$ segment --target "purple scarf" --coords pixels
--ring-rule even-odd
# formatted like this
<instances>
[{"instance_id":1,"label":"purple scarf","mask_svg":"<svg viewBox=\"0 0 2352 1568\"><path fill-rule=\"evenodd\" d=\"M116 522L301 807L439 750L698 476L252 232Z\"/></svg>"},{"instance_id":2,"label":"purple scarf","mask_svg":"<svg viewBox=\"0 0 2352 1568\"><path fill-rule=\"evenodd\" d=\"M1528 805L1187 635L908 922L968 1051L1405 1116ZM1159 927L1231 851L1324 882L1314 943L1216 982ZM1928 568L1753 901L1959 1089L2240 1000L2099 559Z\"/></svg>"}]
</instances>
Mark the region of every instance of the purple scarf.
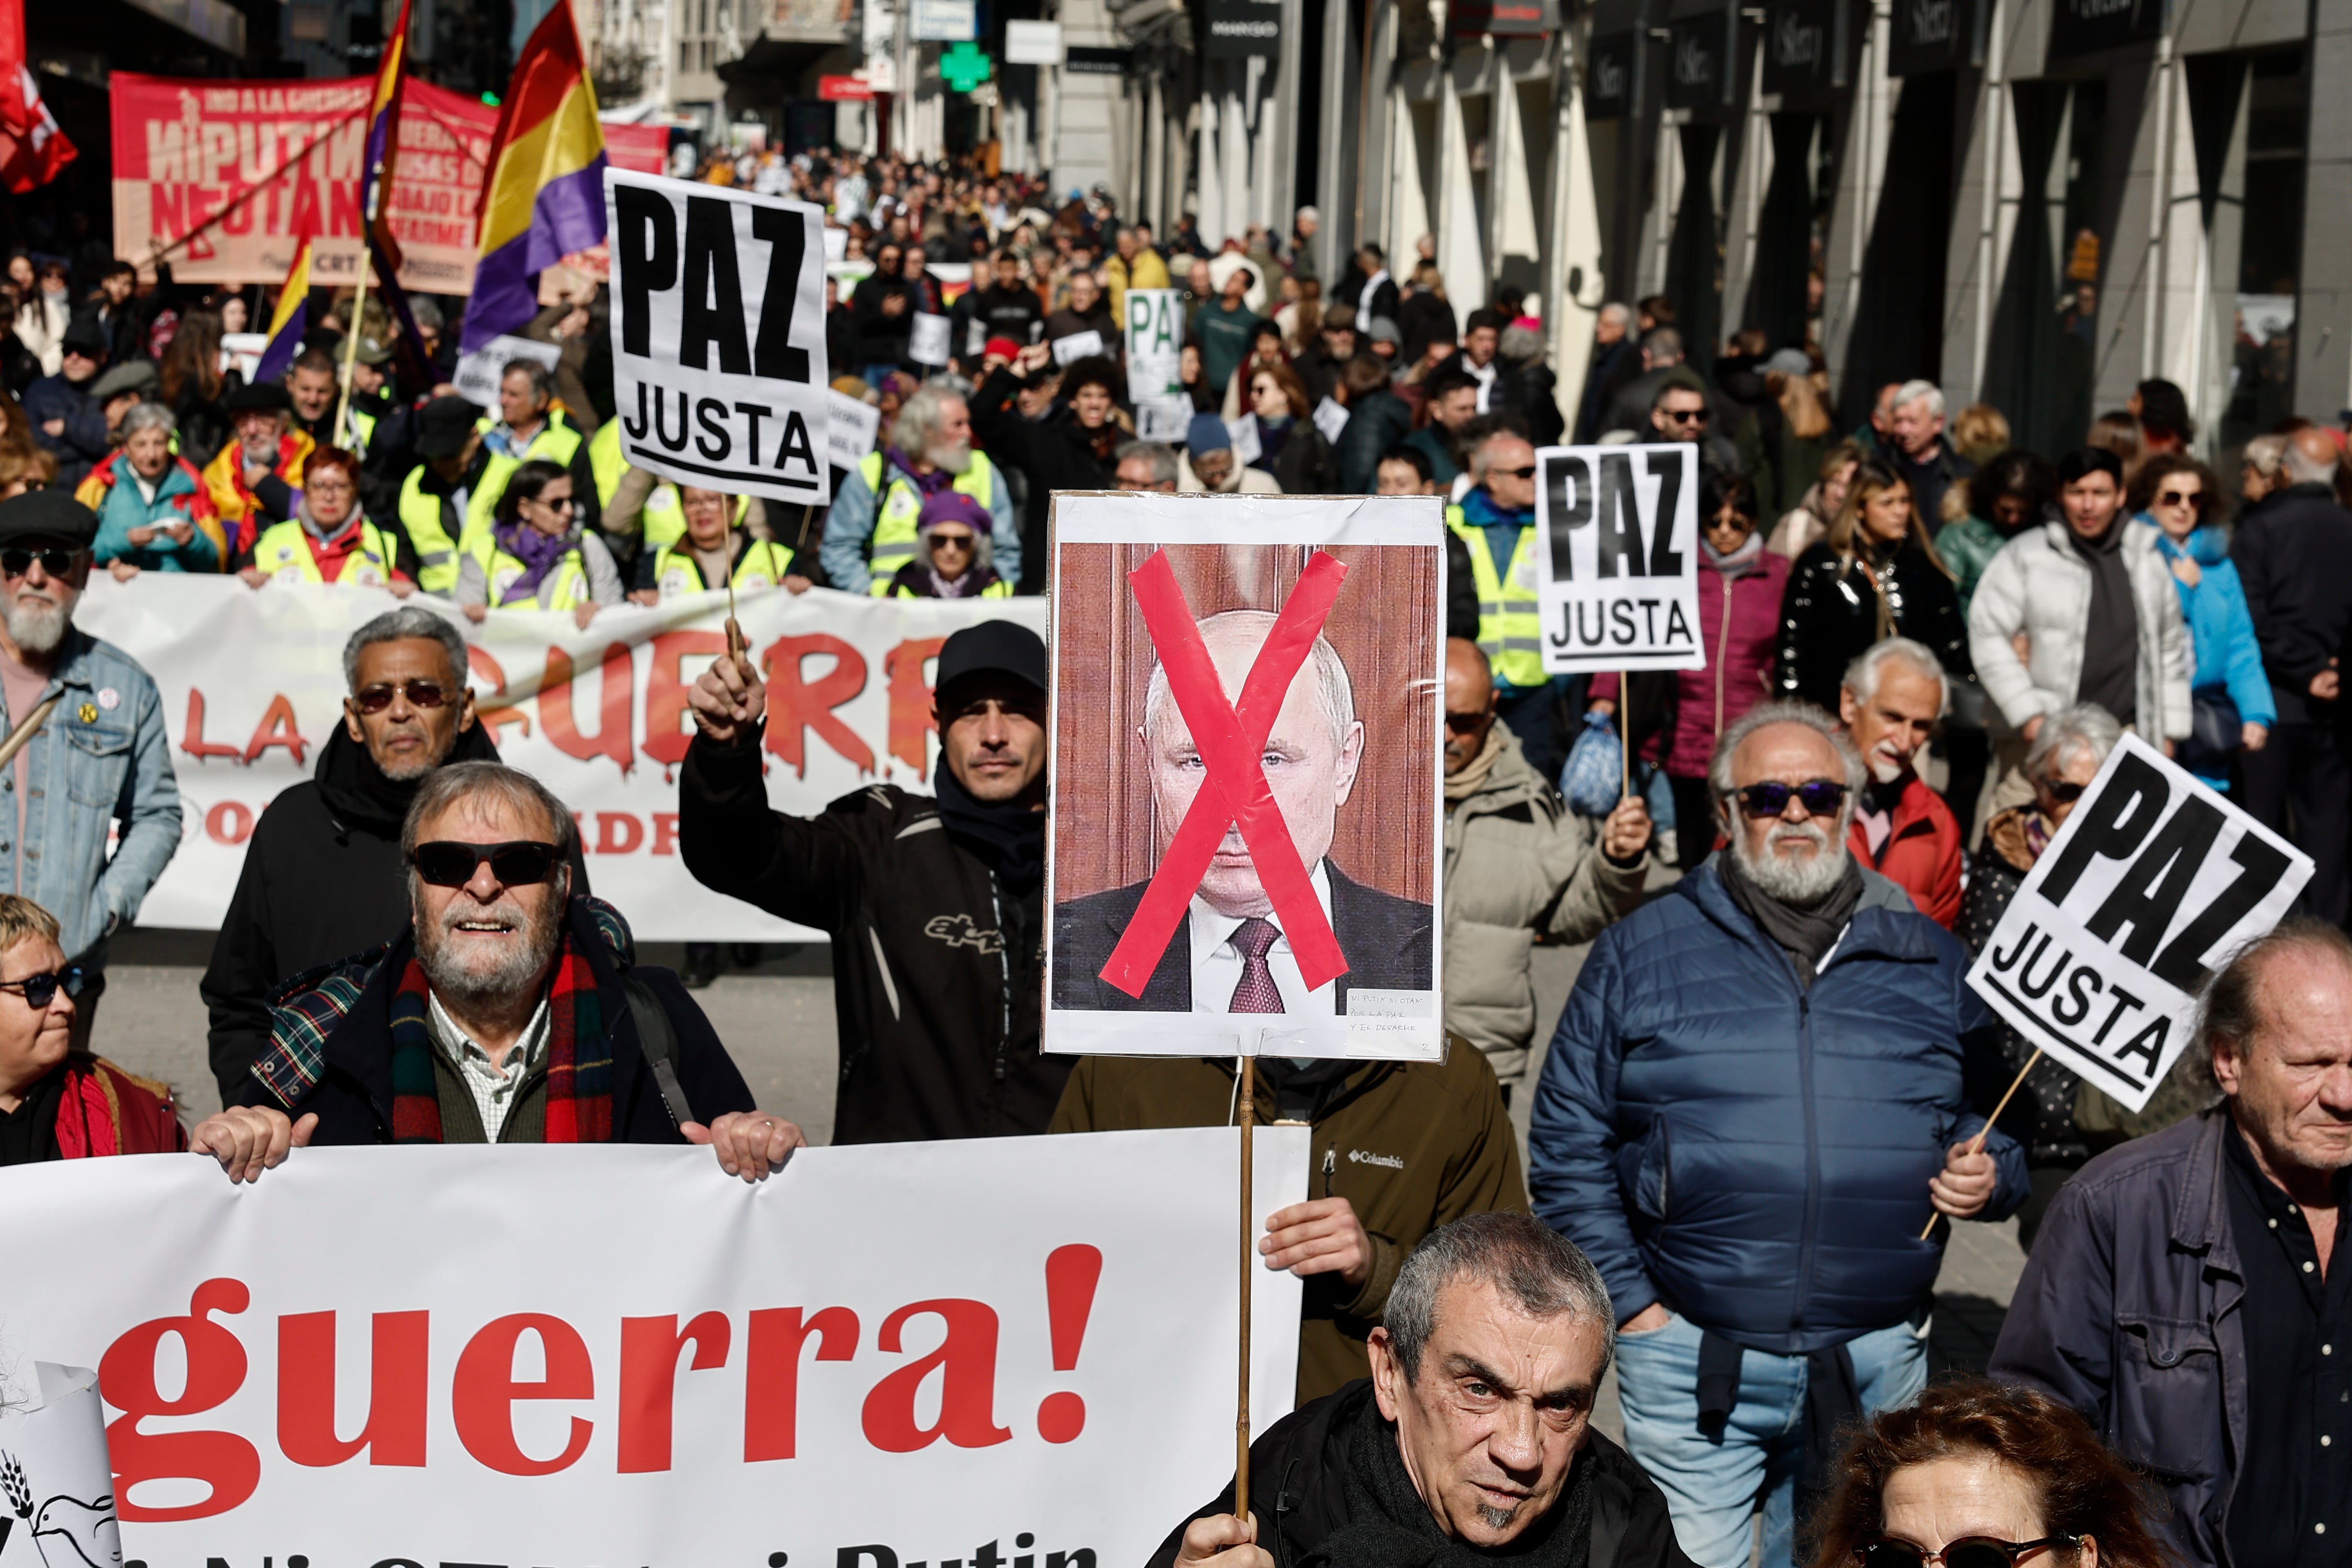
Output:
<instances>
[{"instance_id":1,"label":"purple scarf","mask_svg":"<svg viewBox=\"0 0 2352 1568\"><path fill-rule=\"evenodd\" d=\"M499 551L523 561L526 570L508 589L499 603L508 605L532 600L544 577L572 550L577 535L550 536L527 523L519 521L494 525L494 540Z\"/></svg>"},{"instance_id":2,"label":"purple scarf","mask_svg":"<svg viewBox=\"0 0 2352 1568\"><path fill-rule=\"evenodd\" d=\"M922 496L927 497L950 488L956 477L944 469L936 468L929 474L918 474L913 461L896 446L887 448L887 459L913 483Z\"/></svg>"}]
</instances>

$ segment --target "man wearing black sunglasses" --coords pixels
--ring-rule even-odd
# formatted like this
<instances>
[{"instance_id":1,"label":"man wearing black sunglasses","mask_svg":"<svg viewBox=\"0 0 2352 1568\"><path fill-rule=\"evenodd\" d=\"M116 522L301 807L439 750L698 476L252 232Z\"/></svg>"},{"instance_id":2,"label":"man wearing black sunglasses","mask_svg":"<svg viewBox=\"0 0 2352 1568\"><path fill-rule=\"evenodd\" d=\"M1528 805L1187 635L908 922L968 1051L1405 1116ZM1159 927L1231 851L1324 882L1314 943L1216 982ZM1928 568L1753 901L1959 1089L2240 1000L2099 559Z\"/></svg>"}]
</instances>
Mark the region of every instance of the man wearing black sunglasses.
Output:
<instances>
[{"instance_id":1,"label":"man wearing black sunglasses","mask_svg":"<svg viewBox=\"0 0 2352 1568\"><path fill-rule=\"evenodd\" d=\"M410 805L400 845L409 872L410 923L390 942L277 1001L279 1019L300 1018L303 1027L281 1026L226 1110L195 1129L191 1147L216 1156L233 1181L251 1181L304 1143L691 1143L714 1145L722 1170L751 1182L764 1177L806 1141L789 1120L762 1113L703 1015L670 971L634 965L634 943L617 910L572 891L578 830L569 808L531 776L489 762L453 763L432 772Z\"/></svg>"},{"instance_id":2,"label":"man wearing black sunglasses","mask_svg":"<svg viewBox=\"0 0 2352 1568\"><path fill-rule=\"evenodd\" d=\"M1911 1400L1926 1384L1925 1321L1942 1248L1918 1239L1923 1220L2008 1215L2030 1190L2023 1151L1996 1129L1978 1153L1967 1142L1986 1121L1972 1096L2005 1083L1994 1019L1964 982L1969 954L1895 884L1858 864L1847 848L1853 801L1866 776L1861 759L1825 712L1786 701L1757 708L1727 731L1710 767L1709 788L1730 847L1598 938L1539 1072L1530 1141L1534 1210L1578 1244L1602 1271L1622 1325L1618 1351L1628 1448L1666 1491L1683 1546L1702 1563L1748 1561L1753 1508L1762 1496L1766 1563L1789 1563L1801 1501L1831 1483L1839 1425Z\"/></svg>"}]
</instances>

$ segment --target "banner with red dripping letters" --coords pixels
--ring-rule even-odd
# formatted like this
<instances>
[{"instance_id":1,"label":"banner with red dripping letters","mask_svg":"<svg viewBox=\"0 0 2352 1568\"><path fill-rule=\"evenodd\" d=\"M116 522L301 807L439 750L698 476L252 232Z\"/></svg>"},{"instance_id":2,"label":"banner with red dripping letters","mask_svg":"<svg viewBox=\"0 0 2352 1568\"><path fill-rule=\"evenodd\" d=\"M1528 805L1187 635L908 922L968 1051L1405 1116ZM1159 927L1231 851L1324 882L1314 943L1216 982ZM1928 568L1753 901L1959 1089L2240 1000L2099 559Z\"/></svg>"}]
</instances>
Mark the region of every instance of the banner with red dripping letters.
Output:
<instances>
[{"instance_id":1,"label":"banner with red dripping letters","mask_svg":"<svg viewBox=\"0 0 2352 1568\"><path fill-rule=\"evenodd\" d=\"M821 936L697 884L678 857L677 772L692 734L687 693L724 648L725 593L602 610L583 632L568 613L500 609L478 626L446 603L419 595L406 601L446 616L467 637L475 696L504 760L538 776L574 810L594 892L622 910L640 941L795 941ZM341 651L352 631L402 602L381 589L271 583L257 591L237 579L149 573L125 584L94 574L76 624L134 657L158 682L183 807L183 844L139 912L141 925L216 930L226 911L256 819L280 791L312 775L320 748L343 719ZM779 810L808 816L862 786L884 782L929 795L938 751L929 686L940 645L953 631L985 618L1011 618L1044 634L1047 606L1037 598L962 603L772 590L739 595L737 614L770 686L764 753L770 798Z\"/></svg>"},{"instance_id":2,"label":"banner with red dripping letters","mask_svg":"<svg viewBox=\"0 0 2352 1568\"><path fill-rule=\"evenodd\" d=\"M708 1149L457 1147L308 1150L242 1188L201 1155L56 1163L0 1172L0 1249L21 1263L0 1279L0 1342L22 1376L35 1359L98 1367L124 1558L163 1568L204 1568L208 1562L562 1568L618 1563L681 1568L899 1568L959 1560L978 1568L1110 1568L1137 1562L1231 1478L1237 1295L1235 1138L1205 1129L808 1150L756 1188L722 1174ZM1291 1409L1301 1286L1292 1275L1259 1273L1253 1298L1255 1430ZM1265 1128L1255 1142L1255 1219L1307 1196L1307 1130Z\"/></svg>"}]
</instances>

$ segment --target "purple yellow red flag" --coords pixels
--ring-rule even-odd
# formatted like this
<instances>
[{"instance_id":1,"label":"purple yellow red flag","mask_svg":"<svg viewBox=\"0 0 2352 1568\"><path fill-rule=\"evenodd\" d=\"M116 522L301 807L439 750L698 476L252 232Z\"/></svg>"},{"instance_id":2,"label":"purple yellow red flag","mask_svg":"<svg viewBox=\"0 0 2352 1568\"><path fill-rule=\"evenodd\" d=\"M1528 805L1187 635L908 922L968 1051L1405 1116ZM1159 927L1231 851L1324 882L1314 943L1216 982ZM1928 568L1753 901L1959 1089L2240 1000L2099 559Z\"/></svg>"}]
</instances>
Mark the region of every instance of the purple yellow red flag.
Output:
<instances>
[{"instance_id":1,"label":"purple yellow red flag","mask_svg":"<svg viewBox=\"0 0 2352 1568\"><path fill-rule=\"evenodd\" d=\"M253 379L256 385L275 381L283 376L300 350L307 329L308 300L311 285L311 238L307 233L299 239L268 329L268 341L257 364Z\"/></svg>"},{"instance_id":2,"label":"purple yellow red flag","mask_svg":"<svg viewBox=\"0 0 2352 1568\"><path fill-rule=\"evenodd\" d=\"M568 0L558 0L524 46L505 100L488 163L480 210L478 266L461 348L470 353L528 324L538 310L534 275L572 252L585 249L605 239L604 145L584 58Z\"/></svg>"},{"instance_id":3,"label":"purple yellow red flag","mask_svg":"<svg viewBox=\"0 0 2352 1568\"><path fill-rule=\"evenodd\" d=\"M395 26L384 42L370 110L362 175L361 209L379 268L389 278L402 264L402 253L391 228L388 195L394 179L398 154L397 118L404 68L411 0L403 0Z\"/></svg>"}]
</instances>

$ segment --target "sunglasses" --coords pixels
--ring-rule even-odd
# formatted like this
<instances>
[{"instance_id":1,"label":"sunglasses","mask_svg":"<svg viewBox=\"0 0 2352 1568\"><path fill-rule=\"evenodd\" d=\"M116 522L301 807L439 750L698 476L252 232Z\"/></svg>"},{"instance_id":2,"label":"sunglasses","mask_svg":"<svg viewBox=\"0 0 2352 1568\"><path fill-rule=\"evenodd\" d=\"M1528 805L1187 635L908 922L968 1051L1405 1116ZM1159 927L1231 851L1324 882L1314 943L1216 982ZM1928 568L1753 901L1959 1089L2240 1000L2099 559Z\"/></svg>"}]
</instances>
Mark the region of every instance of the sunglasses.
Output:
<instances>
[{"instance_id":1,"label":"sunglasses","mask_svg":"<svg viewBox=\"0 0 2352 1568\"><path fill-rule=\"evenodd\" d=\"M2078 800L2090 785L2086 784L2047 780L2037 781L2037 787L2047 792L2055 803L2069 803Z\"/></svg>"},{"instance_id":2,"label":"sunglasses","mask_svg":"<svg viewBox=\"0 0 2352 1568\"><path fill-rule=\"evenodd\" d=\"M1535 464L1517 468L1501 468L1490 469L1490 474L1497 474L1523 480L1533 479L1538 471Z\"/></svg>"},{"instance_id":3,"label":"sunglasses","mask_svg":"<svg viewBox=\"0 0 2352 1568\"><path fill-rule=\"evenodd\" d=\"M15 992L22 995L29 1007L37 1012L47 1009L61 988L68 996L79 996L84 988L86 973L80 965L70 964L58 971L34 974L16 981L0 982L0 991Z\"/></svg>"},{"instance_id":4,"label":"sunglasses","mask_svg":"<svg viewBox=\"0 0 2352 1568\"><path fill-rule=\"evenodd\" d=\"M1465 735L1475 733L1488 721L1490 715L1485 711L1474 712L1449 712L1444 715L1445 729L1451 733Z\"/></svg>"},{"instance_id":5,"label":"sunglasses","mask_svg":"<svg viewBox=\"0 0 2352 1568\"><path fill-rule=\"evenodd\" d=\"M385 710L398 695L404 694L411 706L422 709L437 709L450 700L449 690L436 680L412 679L404 681L375 684L362 689L351 698L352 704L360 713L373 715Z\"/></svg>"},{"instance_id":6,"label":"sunglasses","mask_svg":"<svg viewBox=\"0 0 2352 1568\"><path fill-rule=\"evenodd\" d=\"M1747 816L1757 820L1782 816L1791 797L1797 799L1811 817L1833 816L1842 807L1849 792L1843 784L1828 780L1813 780L1796 786L1779 782L1764 782L1734 791Z\"/></svg>"},{"instance_id":7,"label":"sunglasses","mask_svg":"<svg viewBox=\"0 0 2352 1568\"><path fill-rule=\"evenodd\" d=\"M0 574L19 578L26 574L35 561L38 561L46 574L55 577L64 576L79 563L84 552L77 549L14 547L0 550Z\"/></svg>"},{"instance_id":8,"label":"sunglasses","mask_svg":"<svg viewBox=\"0 0 2352 1568\"><path fill-rule=\"evenodd\" d=\"M973 548L974 541L971 533L956 533L935 531L932 535L934 549L952 548L963 552L969 552Z\"/></svg>"},{"instance_id":9,"label":"sunglasses","mask_svg":"<svg viewBox=\"0 0 2352 1568\"><path fill-rule=\"evenodd\" d=\"M1664 410L1658 411L1667 419L1678 423L1707 423L1711 416L1709 411L1704 408L1685 411Z\"/></svg>"},{"instance_id":10,"label":"sunglasses","mask_svg":"<svg viewBox=\"0 0 2352 1568\"><path fill-rule=\"evenodd\" d=\"M2158 504L2168 507L2201 503L2202 491L2184 492L2168 489L2160 492L2158 497Z\"/></svg>"},{"instance_id":11,"label":"sunglasses","mask_svg":"<svg viewBox=\"0 0 2352 1568\"><path fill-rule=\"evenodd\" d=\"M1940 1552L1930 1552L1910 1543L1884 1538L1856 1547L1853 1558L1864 1568L1924 1568L1931 1563L1941 1568L2013 1568L2023 1557L2045 1549L2070 1548L2080 1545L2082 1536L2058 1535L2024 1542L2012 1542L1988 1537L1967 1537L1948 1542Z\"/></svg>"},{"instance_id":12,"label":"sunglasses","mask_svg":"<svg viewBox=\"0 0 2352 1568\"><path fill-rule=\"evenodd\" d=\"M418 845L411 860L420 879L432 886L461 888L471 880L481 865L487 862L496 881L506 887L534 885L547 880L555 865L557 850L552 844L532 841L513 841L485 845L451 841L435 841Z\"/></svg>"}]
</instances>

